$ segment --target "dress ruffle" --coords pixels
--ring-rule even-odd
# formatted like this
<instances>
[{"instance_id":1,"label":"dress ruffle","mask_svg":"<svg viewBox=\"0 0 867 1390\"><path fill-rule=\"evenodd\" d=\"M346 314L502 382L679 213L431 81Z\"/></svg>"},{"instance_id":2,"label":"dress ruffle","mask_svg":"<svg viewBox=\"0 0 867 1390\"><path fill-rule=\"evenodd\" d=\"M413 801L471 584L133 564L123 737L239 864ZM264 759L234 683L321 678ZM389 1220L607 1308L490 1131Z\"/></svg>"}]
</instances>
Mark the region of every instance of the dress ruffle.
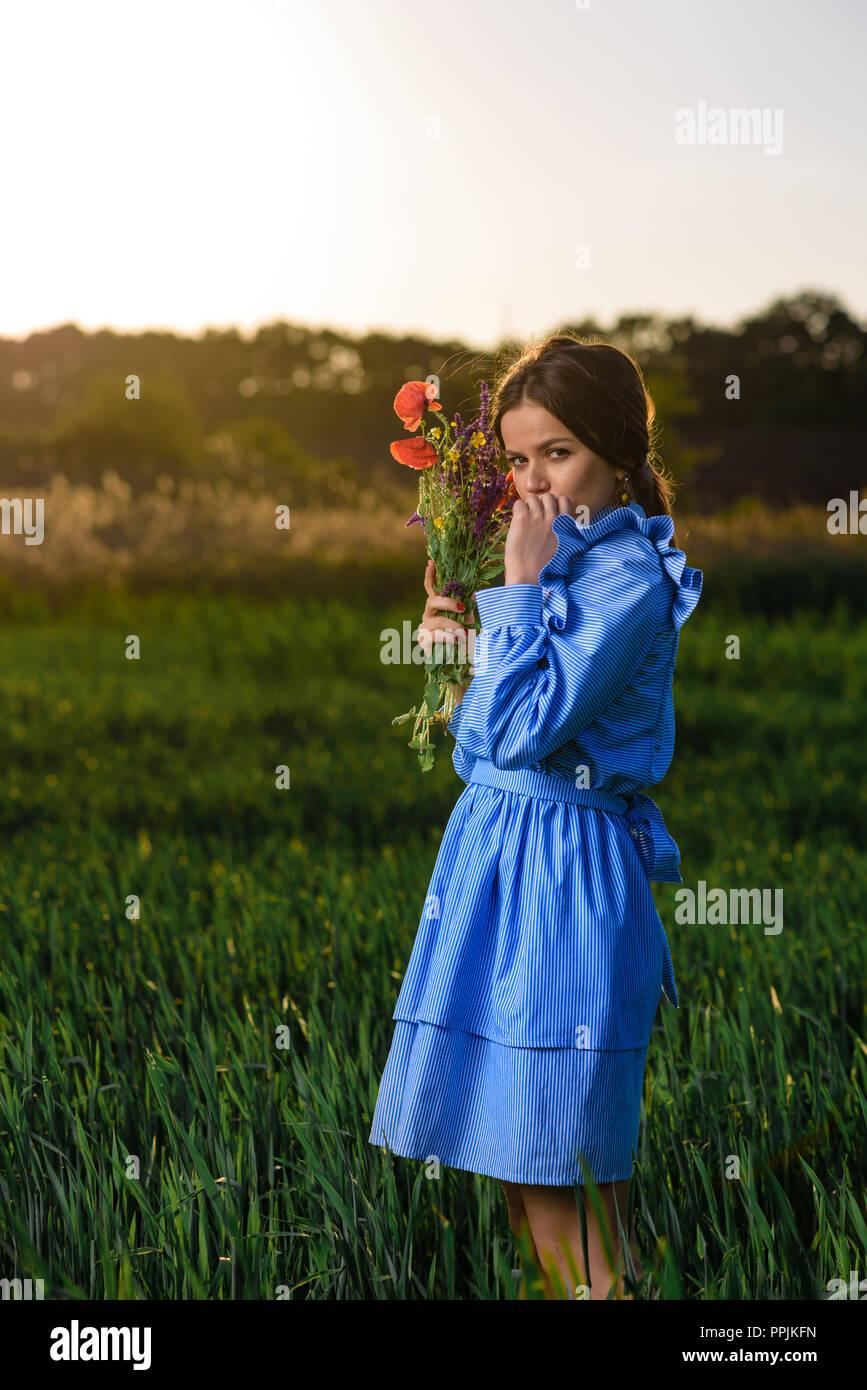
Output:
<instances>
[{"instance_id":1,"label":"dress ruffle","mask_svg":"<svg viewBox=\"0 0 867 1390\"><path fill-rule=\"evenodd\" d=\"M548 602L543 611L543 622L561 632L566 623L568 579L575 557L584 553L606 536L621 530L630 529L650 540L659 554L666 572L674 585L671 614L672 624L679 630L697 605L702 590L703 572L687 565L685 553L671 544L674 528L673 519L667 515L646 516L639 504L633 503L628 506L608 508L587 526L580 526L574 517L567 513L562 513L553 519L552 528L558 538L558 549L539 573L539 584L544 586Z\"/></svg>"}]
</instances>

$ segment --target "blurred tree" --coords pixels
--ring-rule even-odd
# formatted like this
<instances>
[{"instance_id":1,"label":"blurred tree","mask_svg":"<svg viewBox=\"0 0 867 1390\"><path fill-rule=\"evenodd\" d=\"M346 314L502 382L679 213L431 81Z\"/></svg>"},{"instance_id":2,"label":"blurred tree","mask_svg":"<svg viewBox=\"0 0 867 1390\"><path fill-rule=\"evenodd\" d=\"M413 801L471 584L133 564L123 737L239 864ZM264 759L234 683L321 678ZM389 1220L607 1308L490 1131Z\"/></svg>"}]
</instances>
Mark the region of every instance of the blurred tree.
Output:
<instances>
[{"instance_id":1,"label":"blurred tree","mask_svg":"<svg viewBox=\"0 0 867 1390\"><path fill-rule=\"evenodd\" d=\"M679 421L696 417L700 410L700 403L692 393L685 369L678 365L663 371L644 371L646 385L654 403L655 415L652 436L657 451L666 469L675 479L675 504L683 505L684 491L688 499L691 490L689 486L698 465L712 462L721 452L720 446L713 444L700 447L687 443L678 425ZM682 491L683 483L688 486Z\"/></svg>"},{"instance_id":2,"label":"blurred tree","mask_svg":"<svg viewBox=\"0 0 867 1390\"><path fill-rule=\"evenodd\" d=\"M666 328L673 342L671 361L686 364L693 392L698 401L700 425L740 429L748 427L863 425L867 395L867 333L833 295L807 287L792 296L777 298L756 314L742 318L733 330L699 325L691 318L669 321ZM725 397L726 378L737 375L741 390L737 400Z\"/></svg>"},{"instance_id":3,"label":"blurred tree","mask_svg":"<svg viewBox=\"0 0 867 1390\"><path fill-rule=\"evenodd\" d=\"M359 476L357 466L347 457L323 460L301 448L280 423L269 415L257 414L225 423L206 438L205 447L210 456L217 462L219 473L254 491L267 487L288 486L287 500L290 504L323 505L351 504L357 494Z\"/></svg>"},{"instance_id":4,"label":"blurred tree","mask_svg":"<svg viewBox=\"0 0 867 1390\"><path fill-rule=\"evenodd\" d=\"M807 288L793 296L775 299L760 315L743 319L736 327L738 347L747 380L741 397L747 406L744 420L749 419L750 396L759 398L762 414L749 422L765 423L769 416L776 422L813 425L863 422L867 369L867 333L846 311L835 296Z\"/></svg>"},{"instance_id":5,"label":"blurred tree","mask_svg":"<svg viewBox=\"0 0 867 1390\"><path fill-rule=\"evenodd\" d=\"M149 489L161 473L177 478L202 475L205 459L199 415L186 387L175 379L148 374L141 379L139 399L127 399L124 374L103 372L89 380L81 403L60 412L46 434L46 445L54 451L56 469L76 481L99 485L105 470L113 470L137 491Z\"/></svg>"}]
</instances>

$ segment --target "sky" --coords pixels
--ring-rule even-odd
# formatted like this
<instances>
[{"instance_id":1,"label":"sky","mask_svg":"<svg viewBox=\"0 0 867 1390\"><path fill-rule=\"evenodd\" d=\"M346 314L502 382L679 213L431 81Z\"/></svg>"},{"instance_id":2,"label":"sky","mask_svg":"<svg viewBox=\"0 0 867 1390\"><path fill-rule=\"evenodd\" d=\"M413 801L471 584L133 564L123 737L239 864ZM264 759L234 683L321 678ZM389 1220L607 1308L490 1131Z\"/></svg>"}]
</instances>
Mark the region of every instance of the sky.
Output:
<instances>
[{"instance_id":1,"label":"sky","mask_svg":"<svg viewBox=\"0 0 867 1390\"><path fill-rule=\"evenodd\" d=\"M437 0L151 0L138 7L111 0L32 0L0 10L0 164L4 204L0 227L0 335L16 337L72 320L84 328L204 330L234 325L246 334L277 319L352 332L414 332L488 348L506 335L542 334L591 315L605 325L622 313L688 314L722 326L804 287L836 294L857 318L867 318L864 62L867 8L860 0L620 0ZM742 108L764 113L747 140L732 112Z\"/></svg>"}]
</instances>

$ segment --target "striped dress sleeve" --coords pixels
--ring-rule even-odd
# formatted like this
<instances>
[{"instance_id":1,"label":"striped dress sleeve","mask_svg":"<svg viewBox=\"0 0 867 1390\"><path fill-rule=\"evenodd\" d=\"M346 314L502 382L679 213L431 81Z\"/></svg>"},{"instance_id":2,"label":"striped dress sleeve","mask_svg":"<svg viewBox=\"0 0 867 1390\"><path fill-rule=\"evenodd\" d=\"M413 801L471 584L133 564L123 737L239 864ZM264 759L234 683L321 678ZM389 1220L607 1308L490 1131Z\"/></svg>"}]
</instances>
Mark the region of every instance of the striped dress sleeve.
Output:
<instances>
[{"instance_id":1,"label":"striped dress sleeve","mask_svg":"<svg viewBox=\"0 0 867 1390\"><path fill-rule=\"evenodd\" d=\"M482 630L476 637L474 675L448 727L457 740L453 766L466 781L476 757L488 759L501 770L529 766L551 755L593 722L631 682L672 607L671 586L653 544L631 531L619 531L577 558L568 578L566 620L561 631L551 624L541 584L518 584L480 590L475 594Z\"/></svg>"}]
</instances>

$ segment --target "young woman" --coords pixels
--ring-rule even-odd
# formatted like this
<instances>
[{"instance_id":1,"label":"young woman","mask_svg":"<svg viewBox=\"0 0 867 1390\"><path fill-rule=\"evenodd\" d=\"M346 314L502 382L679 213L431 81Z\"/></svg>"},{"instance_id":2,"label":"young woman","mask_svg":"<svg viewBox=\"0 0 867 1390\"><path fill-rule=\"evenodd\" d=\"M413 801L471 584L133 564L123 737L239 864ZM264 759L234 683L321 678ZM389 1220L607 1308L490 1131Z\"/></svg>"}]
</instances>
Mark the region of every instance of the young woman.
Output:
<instances>
[{"instance_id":1,"label":"young woman","mask_svg":"<svg viewBox=\"0 0 867 1390\"><path fill-rule=\"evenodd\" d=\"M574 1291L564 1248L568 1246L592 1298L605 1298L613 1282L585 1186L587 1171L599 1186L619 1257L616 1201L625 1230L626 1196L637 1144L646 1053L661 990L678 1007L670 950L649 883L680 882L679 853L654 802L639 790L662 780L675 747L672 682L680 629L699 601L703 577L672 544L671 487L652 459L653 407L637 363L611 345L583 342L567 332L529 345L496 385L491 416L518 490L505 550L504 585L475 593L482 629L474 648L474 672L451 721L454 767L466 783L444 832L416 938L393 1015L395 1029L375 1108L369 1140L409 1159L430 1159L501 1180L513 1231L528 1229L549 1297L555 1296L548 1270L559 1265L566 1288ZM430 562L425 581L428 598L419 632L426 647L446 632L467 634L455 600L438 595ZM577 1185L585 1201L588 1247L584 1265Z\"/></svg>"}]
</instances>

